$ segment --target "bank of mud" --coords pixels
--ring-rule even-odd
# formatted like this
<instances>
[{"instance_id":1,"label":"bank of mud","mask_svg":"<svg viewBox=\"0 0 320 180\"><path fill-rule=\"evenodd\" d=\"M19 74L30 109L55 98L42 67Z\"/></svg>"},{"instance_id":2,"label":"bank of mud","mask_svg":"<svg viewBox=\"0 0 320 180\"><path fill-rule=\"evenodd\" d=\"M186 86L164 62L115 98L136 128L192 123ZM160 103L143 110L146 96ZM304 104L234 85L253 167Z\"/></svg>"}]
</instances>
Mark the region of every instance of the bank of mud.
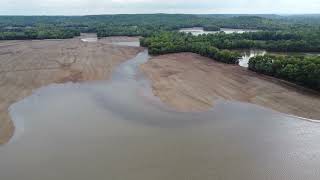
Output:
<instances>
[{"instance_id":1,"label":"bank of mud","mask_svg":"<svg viewBox=\"0 0 320 180\"><path fill-rule=\"evenodd\" d=\"M135 37L116 37L99 39L97 42L85 42L80 39L93 36L84 34L82 37L72 39L60 40L49 40L5 41L0 42L0 97L0 144L7 142L12 136L14 130L14 126L8 114L8 109L11 104L20 100L27 96L31 95L33 90L54 83L77 82L95 80L103 80L109 78L114 67L127 60L136 56L144 48L136 47L118 46L111 44L115 42L135 42L139 39Z\"/></svg>"},{"instance_id":2,"label":"bank of mud","mask_svg":"<svg viewBox=\"0 0 320 180\"><path fill-rule=\"evenodd\" d=\"M316 119L320 120L320 95L316 92L273 78L251 72L242 67L234 65L226 65L198 55L190 53L178 53L159 56L154 57L145 64L141 66L142 71L148 76L152 83L153 93L170 106L180 111L204 111L210 109L218 99L226 100L246 102L263 106L284 113L306 118Z\"/></svg>"}]
</instances>

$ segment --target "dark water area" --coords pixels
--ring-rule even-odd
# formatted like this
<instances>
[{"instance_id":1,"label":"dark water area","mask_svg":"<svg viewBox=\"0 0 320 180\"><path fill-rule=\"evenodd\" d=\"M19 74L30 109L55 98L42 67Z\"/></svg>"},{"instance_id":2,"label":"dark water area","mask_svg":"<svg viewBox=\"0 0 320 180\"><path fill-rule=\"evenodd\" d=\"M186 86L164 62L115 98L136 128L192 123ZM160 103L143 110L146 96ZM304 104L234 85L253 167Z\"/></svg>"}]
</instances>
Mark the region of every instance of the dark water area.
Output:
<instances>
[{"instance_id":1,"label":"dark water area","mask_svg":"<svg viewBox=\"0 0 320 180\"><path fill-rule=\"evenodd\" d=\"M82 83L53 84L35 91L34 94L10 106L10 114L16 126L16 132L12 140L6 145L0 147L0 180L55 180L60 179L77 180L100 179L125 180L169 180L202 179L241 180L298 180L302 179L317 180L320 176L320 124L309 122L254 105L245 103L220 101L210 111L195 113L182 113L171 110L152 95L149 82L138 69L139 65L145 62L149 59L148 51L140 53L134 58L120 65L114 72L111 80Z\"/></svg>"}]
</instances>

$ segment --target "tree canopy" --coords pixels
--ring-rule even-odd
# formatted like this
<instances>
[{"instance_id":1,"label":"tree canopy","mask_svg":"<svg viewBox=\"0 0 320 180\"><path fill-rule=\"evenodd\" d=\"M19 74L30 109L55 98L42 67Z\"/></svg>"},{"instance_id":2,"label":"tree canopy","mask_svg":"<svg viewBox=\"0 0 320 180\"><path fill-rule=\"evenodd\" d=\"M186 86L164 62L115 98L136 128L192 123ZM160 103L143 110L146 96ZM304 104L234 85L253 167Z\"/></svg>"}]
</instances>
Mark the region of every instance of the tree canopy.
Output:
<instances>
[{"instance_id":1,"label":"tree canopy","mask_svg":"<svg viewBox=\"0 0 320 180\"><path fill-rule=\"evenodd\" d=\"M148 38L142 38L139 43L143 46L148 47L150 54L156 55L170 53L187 52L191 52L199 54L225 63L236 64L240 58L240 54L239 53L226 50L220 50L214 46L213 46L207 41L203 41L196 36L191 35L191 34L175 32L160 32Z\"/></svg>"},{"instance_id":2,"label":"tree canopy","mask_svg":"<svg viewBox=\"0 0 320 180\"><path fill-rule=\"evenodd\" d=\"M249 69L253 71L276 77L283 79L302 85L318 90L320 90L320 57L318 56L309 57L297 56L272 56L269 55L265 56L260 56L254 57L249 60Z\"/></svg>"},{"instance_id":3,"label":"tree canopy","mask_svg":"<svg viewBox=\"0 0 320 180\"><path fill-rule=\"evenodd\" d=\"M5 33L4 38L9 33L10 39L14 39L16 34L17 39L21 39L25 31L31 28L38 31L40 26L50 26L50 28L54 30L67 31L73 30L73 31L97 33L99 37L124 35L131 36L149 36L159 31L174 31L181 28L202 27L206 30L215 31L221 28L231 28L254 29L269 31L273 34L280 31L286 32L292 30L298 30L302 32L307 29L319 27L320 23L317 23L320 18L305 16L303 16L303 22L300 16L295 18L285 16L281 18L277 16L249 15L199 15L177 14L137 14L133 15L125 14L120 15L102 15L80 16L0 16L0 32ZM32 39L35 36L25 36L23 37Z\"/></svg>"}]
</instances>

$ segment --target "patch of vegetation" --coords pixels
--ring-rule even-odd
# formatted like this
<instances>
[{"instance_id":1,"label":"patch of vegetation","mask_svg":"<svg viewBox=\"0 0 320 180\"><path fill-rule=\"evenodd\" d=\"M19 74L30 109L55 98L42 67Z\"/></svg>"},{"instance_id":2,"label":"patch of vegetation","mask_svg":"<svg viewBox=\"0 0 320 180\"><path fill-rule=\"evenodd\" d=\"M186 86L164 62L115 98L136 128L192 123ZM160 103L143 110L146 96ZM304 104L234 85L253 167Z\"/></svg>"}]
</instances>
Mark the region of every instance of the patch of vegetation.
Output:
<instances>
[{"instance_id":1,"label":"patch of vegetation","mask_svg":"<svg viewBox=\"0 0 320 180\"><path fill-rule=\"evenodd\" d=\"M295 24L295 21L288 21L256 16L239 16L217 15L204 16L181 14L146 14L124 15L106 15L84 16L0 16L0 32L5 33L11 32L10 35L10 39L14 39L14 32L20 32L16 34L17 39L20 39L23 33L28 29L37 29L43 26L50 26L53 30L57 29L61 30L71 30L85 32L97 33L99 37L114 36L124 35L127 36L148 36L159 31L173 31L181 28L200 27L204 27L205 30L216 31L222 28L238 28L247 29L272 30L280 30L291 29L298 25L305 28L305 25ZM308 21L311 25L314 20L312 19ZM33 38L35 36L29 36L29 38ZM23 37L28 38L28 35Z\"/></svg>"},{"instance_id":2,"label":"patch of vegetation","mask_svg":"<svg viewBox=\"0 0 320 180\"><path fill-rule=\"evenodd\" d=\"M220 27L219 27L215 25L204 25L203 28L204 31L220 31Z\"/></svg>"},{"instance_id":3,"label":"patch of vegetation","mask_svg":"<svg viewBox=\"0 0 320 180\"><path fill-rule=\"evenodd\" d=\"M254 57L249 60L249 69L256 72L272 76L283 79L305 86L318 90L320 90L320 56L309 57L305 57L301 56L300 57L288 56L272 56L268 55L266 56L260 56Z\"/></svg>"},{"instance_id":4,"label":"patch of vegetation","mask_svg":"<svg viewBox=\"0 0 320 180\"><path fill-rule=\"evenodd\" d=\"M197 38L202 41L207 41L212 45L222 49L251 49L249 48L263 49L271 51L294 52L320 52L320 28L306 29L308 30L303 29L280 31L268 31L248 32L240 34L235 33L231 34L220 33L216 34L201 35Z\"/></svg>"},{"instance_id":5,"label":"patch of vegetation","mask_svg":"<svg viewBox=\"0 0 320 180\"><path fill-rule=\"evenodd\" d=\"M232 64L236 64L241 57L239 53L226 50L220 50L212 45L208 42L199 40L197 36L193 36L190 34L174 32L160 32L155 35L148 38L140 38L140 44L145 47L148 47L150 54L157 55L170 53L187 52L191 52L199 54L203 56L207 57L226 63Z\"/></svg>"},{"instance_id":6,"label":"patch of vegetation","mask_svg":"<svg viewBox=\"0 0 320 180\"><path fill-rule=\"evenodd\" d=\"M63 39L72 38L80 35L80 31L70 29L45 26L41 26L43 27L35 27L20 29L16 29L8 31L0 31L0 40L18 40L37 39Z\"/></svg>"}]
</instances>

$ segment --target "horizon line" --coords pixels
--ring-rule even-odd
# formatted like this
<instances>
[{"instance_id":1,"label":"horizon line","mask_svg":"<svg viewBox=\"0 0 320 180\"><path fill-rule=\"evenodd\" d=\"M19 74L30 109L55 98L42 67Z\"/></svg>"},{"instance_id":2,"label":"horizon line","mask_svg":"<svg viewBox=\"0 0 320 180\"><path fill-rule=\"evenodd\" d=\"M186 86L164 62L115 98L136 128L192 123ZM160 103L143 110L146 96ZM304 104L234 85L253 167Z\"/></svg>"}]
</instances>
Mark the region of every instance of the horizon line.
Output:
<instances>
[{"instance_id":1,"label":"horizon line","mask_svg":"<svg viewBox=\"0 0 320 180\"><path fill-rule=\"evenodd\" d=\"M159 14L159 15L163 14L172 15L277 15L281 16L300 15L320 15L320 13L211 13L213 14L209 13L114 13L106 14L100 13L102 14L76 14L72 15L60 14L37 14L23 15L25 14L0 14L0 16L98 16L117 15L155 15Z\"/></svg>"}]
</instances>

